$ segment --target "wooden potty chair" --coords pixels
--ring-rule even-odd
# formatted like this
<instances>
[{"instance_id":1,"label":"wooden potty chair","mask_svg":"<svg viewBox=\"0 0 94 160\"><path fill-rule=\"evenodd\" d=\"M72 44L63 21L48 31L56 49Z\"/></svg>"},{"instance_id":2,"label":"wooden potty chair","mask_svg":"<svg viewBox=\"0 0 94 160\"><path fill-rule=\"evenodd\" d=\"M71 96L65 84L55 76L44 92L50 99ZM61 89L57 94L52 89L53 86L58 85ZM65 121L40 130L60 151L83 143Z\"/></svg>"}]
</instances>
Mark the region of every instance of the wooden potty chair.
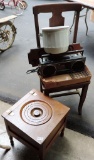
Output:
<instances>
[{"instance_id":1,"label":"wooden potty chair","mask_svg":"<svg viewBox=\"0 0 94 160\"><path fill-rule=\"evenodd\" d=\"M33 89L28 93L21 99L9 109L2 115L5 121L5 123L8 135L9 135L11 145L13 146L14 144L13 137L25 145L29 147L33 150L39 155L40 159L41 160L43 160L46 153L48 149L59 134L62 136L64 135L64 131L66 124L68 113L70 109L66 106L56 101L51 98L46 96L42 93L41 92L34 89Z\"/></svg>"}]
</instances>

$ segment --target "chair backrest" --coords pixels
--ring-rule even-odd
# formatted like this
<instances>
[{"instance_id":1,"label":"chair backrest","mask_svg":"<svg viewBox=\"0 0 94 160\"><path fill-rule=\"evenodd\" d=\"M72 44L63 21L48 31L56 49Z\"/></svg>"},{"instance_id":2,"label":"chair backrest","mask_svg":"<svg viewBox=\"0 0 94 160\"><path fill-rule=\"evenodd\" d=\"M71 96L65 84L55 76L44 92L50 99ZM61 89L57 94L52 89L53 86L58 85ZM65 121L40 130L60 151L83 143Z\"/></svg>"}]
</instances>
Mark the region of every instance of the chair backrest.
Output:
<instances>
[{"instance_id":1,"label":"chair backrest","mask_svg":"<svg viewBox=\"0 0 94 160\"><path fill-rule=\"evenodd\" d=\"M35 24L36 35L37 47L39 48L41 47L40 43L39 28L39 23L38 14L43 13L52 13L52 17L49 20L49 25L50 27L57 26L64 26L64 19L66 19L62 16L62 12L73 11L75 11L76 14L75 15L74 33L73 36L73 43L76 43L77 35L78 28L79 16L81 9L82 6L78 3L72 2L68 2L64 3L60 3L48 4L38 5L33 7L33 11Z\"/></svg>"}]
</instances>

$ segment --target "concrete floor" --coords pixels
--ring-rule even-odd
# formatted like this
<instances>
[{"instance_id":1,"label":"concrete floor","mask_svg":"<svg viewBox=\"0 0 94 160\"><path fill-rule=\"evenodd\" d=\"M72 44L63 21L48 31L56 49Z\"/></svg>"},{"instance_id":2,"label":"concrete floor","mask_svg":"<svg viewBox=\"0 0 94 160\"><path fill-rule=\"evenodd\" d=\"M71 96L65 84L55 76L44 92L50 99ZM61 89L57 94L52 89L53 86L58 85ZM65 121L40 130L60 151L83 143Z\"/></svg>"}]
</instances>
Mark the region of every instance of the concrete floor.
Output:
<instances>
[{"instance_id":1,"label":"concrete floor","mask_svg":"<svg viewBox=\"0 0 94 160\"><path fill-rule=\"evenodd\" d=\"M59 136L57 138L52 145L45 156L45 160L62 160L60 159L67 160L94 160L94 139L83 135L79 133L66 128L65 131L64 136L63 138ZM15 139L13 137L14 143L14 147L11 147L12 148L8 151L1 148L0 149L0 160L35 160L39 160L39 159L38 155L34 153L31 149L27 147ZM6 132L5 125L2 117L0 117L0 144L4 145L8 145L10 146L10 144L8 136ZM0 115L10 108L12 106L8 104L1 101L0 102Z\"/></svg>"},{"instance_id":2,"label":"concrete floor","mask_svg":"<svg viewBox=\"0 0 94 160\"><path fill-rule=\"evenodd\" d=\"M0 99L9 103L14 103L18 100L33 88L39 89L39 80L37 74L35 73L28 75L26 73L27 70L32 68L30 64L29 66L28 59L28 54L31 48L35 48L36 46L35 35L34 20L33 22L32 6L37 4L46 3L51 3L54 1L27 0L28 6L27 10L26 10L22 16L17 16L19 17L15 19L14 24L16 26L17 30L17 34L14 42L12 47L0 55ZM90 22L89 18L90 14L90 10L87 19L89 28L88 35L87 37L85 33L86 29L86 27L84 21L84 17L80 18L78 36L78 41L84 48L84 54L86 57L86 63L88 66L92 74L91 84L89 86L87 97L85 102L83 106L83 114L82 116L78 116L77 112L77 108L79 101L79 97L76 95L56 98L56 101L57 100L71 108L68 118L67 127L71 129L94 138L94 100L93 96L94 84L93 82L94 78L94 61L93 63L94 57L94 23ZM12 9L8 7L6 7L4 11L0 12L1 17L4 17L10 15L14 13L14 9ZM67 18L69 25L73 24L72 23L73 13L69 14L66 13ZM48 25L47 21L43 17L43 15L41 15L41 23L42 27L43 27ZM51 15L46 15L46 19L47 18ZM83 10L82 14L85 12Z\"/></svg>"}]
</instances>

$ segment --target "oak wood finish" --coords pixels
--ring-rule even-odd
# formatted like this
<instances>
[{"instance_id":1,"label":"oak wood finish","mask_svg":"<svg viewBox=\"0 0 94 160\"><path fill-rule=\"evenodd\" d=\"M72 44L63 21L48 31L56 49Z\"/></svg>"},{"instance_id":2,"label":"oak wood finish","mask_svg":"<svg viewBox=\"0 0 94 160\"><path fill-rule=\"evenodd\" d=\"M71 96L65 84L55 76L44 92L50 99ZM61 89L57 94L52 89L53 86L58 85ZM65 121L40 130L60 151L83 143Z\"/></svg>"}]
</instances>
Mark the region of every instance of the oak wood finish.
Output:
<instances>
[{"instance_id":1,"label":"oak wood finish","mask_svg":"<svg viewBox=\"0 0 94 160\"><path fill-rule=\"evenodd\" d=\"M3 119L4 117L5 123L10 140L11 145L13 146L14 144L13 137L15 138L19 141L32 149L39 154L40 159L43 160L46 152L51 145L54 140L55 140L59 133L61 133L61 136L63 136L66 123L66 120L68 113L70 109L66 106L56 101L51 98L46 96L42 93L41 92L34 89L33 89L28 93L8 110L2 114ZM31 125L27 123L22 119L21 115L21 111L24 105L33 101L40 101L44 102L50 106L52 110L52 115L50 119L46 123L39 125ZM41 119L41 116L40 117Z\"/></svg>"}]
</instances>

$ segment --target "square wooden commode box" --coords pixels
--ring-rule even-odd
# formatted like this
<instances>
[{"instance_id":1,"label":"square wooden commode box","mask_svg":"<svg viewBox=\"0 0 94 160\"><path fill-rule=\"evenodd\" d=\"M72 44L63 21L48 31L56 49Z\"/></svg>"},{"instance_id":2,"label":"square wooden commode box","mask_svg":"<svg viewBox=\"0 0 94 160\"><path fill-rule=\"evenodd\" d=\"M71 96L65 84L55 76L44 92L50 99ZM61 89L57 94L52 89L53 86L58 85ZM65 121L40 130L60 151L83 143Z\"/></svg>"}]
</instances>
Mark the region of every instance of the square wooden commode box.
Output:
<instances>
[{"instance_id":1,"label":"square wooden commode box","mask_svg":"<svg viewBox=\"0 0 94 160\"><path fill-rule=\"evenodd\" d=\"M41 160L43 160L46 152L51 145L52 143L58 135L60 132L61 136L63 136L66 120L69 110L69 108L55 100L54 100L51 98L46 96L42 93L41 92L34 89L33 89L28 93L2 115L5 121L5 123L10 140L12 146L13 144L14 146L13 137L25 145L33 149L38 153Z\"/></svg>"}]
</instances>

